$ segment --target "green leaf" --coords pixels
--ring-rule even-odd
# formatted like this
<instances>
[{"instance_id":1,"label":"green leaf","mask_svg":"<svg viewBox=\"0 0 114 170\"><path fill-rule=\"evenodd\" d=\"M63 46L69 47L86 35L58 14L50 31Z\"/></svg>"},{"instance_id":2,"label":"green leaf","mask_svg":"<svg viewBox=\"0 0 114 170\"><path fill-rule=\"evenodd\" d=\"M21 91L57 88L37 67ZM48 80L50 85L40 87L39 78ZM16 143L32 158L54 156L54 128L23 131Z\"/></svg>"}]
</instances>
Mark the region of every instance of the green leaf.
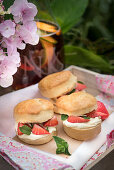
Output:
<instances>
[{"instance_id":1,"label":"green leaf","mask_svg":"<svg viewBox=\"0 0 114 170\"><path fill-rule=\"evenodd\" d=\"M76 90L77 89L73 89L73 90L67 93L67 95L69 95L75 92Z\"/></svg>"},{"instance_id":2,"label":"green leaf","mask_svg":"<svg viewBox=\"0 0 114 170\"><path fill-rule=\"evenodd\" d=\"M77 81L78 83L83 84L85 84L81 81Z\"/></svg>"},{"instance_id":3,"label":"green leaf","mask_svg":"<svg viewBox=\"0 0 114 170\"><path fill-rule=\"evenodd\" d=\"M47 12L45 12L41 10L39 10L39 11L35 17L35 19L39 19L44 20L53 21L53 19L49 13Z\"/></svg>"},{"instance_id":4,"label":"green leaf","mask_svg":"<svg viewBox=\"0 0 114 170\"><path fill-rule=\"evenodd\" d=\"M56 154L66 153L65 152L65 147L61 145L61 146L56 149Z\"/></svg>"},{"instance_id":5,"label":"green leaf","mask_svg":"<svg viewBox=\"0 0 114 170\"><path fill-rule=\"evenodd\" d=\"M32 130L31 128L25 125L21 127L19 127L20 131L24 134L30 135Z\"/></svg>"},{"instance_id":6,"label":"green leaf","mask_svg":"<svg viewBox=\"0 0 114 170\"><path fill-rule=\"evenodd\" d=\"M69 45L67 45L64 47L65 51L65 55L66 65L77 65L83 67L91 68L96 69L100 69L102 71L111 72L112 68L112 66L104 59L99 55L96 54L91 51L85 49L80 47Z\"/></svg>"},{"instance_id":7,"label":"green leaf","mask_svg":"<svg viewBox=\"0 0 114 170\"><path fill-rule=\"evenodd\" d=\"M53 136L53 137L55 141L57 146L56 153L59 154L63 153L67 155L71 155L68 150L68 143L63 139L59 137L55 136Z\"/></svg>"},{"instance_id":8,"label":"green leaf","mask_svg":"<svg viewBox=\"0 0 114 170\"><path fill-rule=\"evenodd\" d=\"M46 129L49 133L49 128L47 127L46 128Z\"/></svg>"},{"instance_id":9,"label":"green leaf","mask_svg":"<svg viewBox=\"0 0 114 170\"><path fill-rule=\"evenodd\" d=\"M61 117L62 122L63 121L67 119L68 117L68 115L62 114Z\"/></svg>"},{"instance_id":10,"label":"green leaf","mask_svg":"<svg viewBox=\"0 0 114 170\"><path fill-rule=\"evenodd\" d=\"M50 7L52 11L52 13L54 17L57 21L61 27L63 33L65 33L69 30L75 25L78 23L86 8L88 4L88 0L72 0L68 1L64 0L53 0L51 1L50 2Z\"/></svg>"},{"instance_id":11,"label":"green leaf","mask_svg":"<svg viewBox=\"0 0 114 170\"><path fill-rule=\"evenodd\" d=\"M3 4L5 8L6 11L12 4L13 6L14 0L4 0L3 3Z\"/></svg>"},{"instance_id":12,"label":"green leaf","mask_svg":"<svg viewBox=\"0 0 114 170\"><path fill-rule=\"evenodd\" d=\"M85 115L81 116L79 116L85 119L89 119L91 118Z\"/></svg>"},{"instance_id":13,"label":"green leaf","mask_svg":"<svg viewBox=\"0 0 114 170\"><path fill-rule=\"evenodd\" d=\"M29 123L31 124L31 127L32 129L34 124L33 123Z\"/></svg>"}]
</instances>

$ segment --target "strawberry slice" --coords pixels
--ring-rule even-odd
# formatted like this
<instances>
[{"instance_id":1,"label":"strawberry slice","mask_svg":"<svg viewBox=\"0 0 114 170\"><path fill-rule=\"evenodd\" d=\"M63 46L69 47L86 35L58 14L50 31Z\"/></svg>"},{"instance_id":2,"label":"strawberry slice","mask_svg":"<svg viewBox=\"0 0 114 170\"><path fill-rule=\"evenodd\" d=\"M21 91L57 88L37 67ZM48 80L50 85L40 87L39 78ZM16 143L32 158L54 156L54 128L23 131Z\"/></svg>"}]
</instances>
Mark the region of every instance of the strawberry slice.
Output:
<instances>
[{"instance_id":1,"label":"strawberry slice","mask_svg":"<svg viewBox=\"0 0 114 170\"><path fill-rule=\"evenodd\" d=\"M92 118L99 117L101 117L102 120L105 120L109 115L105 113L94 111L91 112L86 115Z\"/></svg>"},{"instance_id":2,"label":"strawberry slice","mask_svg":"<svg viewBox=\"0 0 114 170\"><path fill-rule=\"evenodd\" d=\"M100 116L102 120L105 120L107 117L108 119L109 113L106 108L104 104L102 102L98 101L97 102L97 107L98 105L97 109L87 114L87 116L91 117L92 118L99 117Z\"/></svg>"},{"instance_id":3,"label":"strawberry slice","mask_svg":"<svg viewBox=\"0 0 114 170\"><path fill-rule=\"evenodd\" d=\"M98 101L97 100L97 105L98 107L96 111L97 112L101 112L107 114L109 117L109 112L107 110L105 106L102 102Z\"/></svg>"},{"instance_id":4,"label":"strawberry slice","mask_svg":"<svg viewBox=\"0 0 114 170\"><path fill-rule=\"evenodd\" d=\"M24 134L20 131L19 127L25 126L24 125L24 124L19 122L18 124L18 128L17 129L18 135L22 135Z\"/></svg>"},{"instance_id":5,"label":"strawberry slice","mask_svg":"<svg viewBox=\"0 0 114 170\"><path fill-rule=\"evenodd\" d=\"M33 134L37 135L50 134L49 132L40 126L36 124L34 124L32 131Z\"/></svg>"},{"instance_id":6,"label":"strawberry slice","mask_svg":"<svg viewBox=\"0 0 114 170\"><path fill-rule=\"evenodd\" d=\"M83 90L88 87L84 84L78 83L77 84L76 90L79 91Z\"/></svg>"},{"instance_id":7,"label":"strawberry slice","mask_svg":"<svg viewBox=\"0 0 114 170\"><path fill-rule=\"evenodd\" d=\"M46 126L54 126L58 125L58 121L56 116L53 117L53 118L47 121L42 125Z\"/></svg>"},{"instance_id":8,"label":"strawberry slice","mask_svg":"<svg viewBox=\"0 0 114 170\"><path fill-rule=\"evenodd\" d=\"M75 123L82 123L90 121L88 120L90 119L85 119L81 117L73 116L69 116L67 120L68 122Z\"/></svg>"}]
</instances>

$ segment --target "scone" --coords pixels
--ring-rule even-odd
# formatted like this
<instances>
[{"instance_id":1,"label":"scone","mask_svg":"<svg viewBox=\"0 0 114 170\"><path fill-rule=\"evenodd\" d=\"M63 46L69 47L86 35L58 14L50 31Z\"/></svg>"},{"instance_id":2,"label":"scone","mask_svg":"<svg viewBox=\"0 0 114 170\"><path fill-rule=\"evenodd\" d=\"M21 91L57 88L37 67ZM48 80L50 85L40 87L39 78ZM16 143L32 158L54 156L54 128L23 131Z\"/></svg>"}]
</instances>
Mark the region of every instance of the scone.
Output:
<instances>
[{"instance_id":1,"label":"scone","mask_svg":"<svg viewBox=\"0 0 114 170\"><path fill-rule=\"evenodd\" d=\"M82 91L80 92L73 93L69 95L65 95L56 100L54 111L56 113L62 114L63 122L63 127L66 134L72 138L79 140L88 140L93 138L99 134L101 130L101 118L99 117L91 118L87 116L87 114L97 109L97 101L95 97L85 92ZM64 120L64 117L66 117L66 120Z\"/></svg>"},{"instance_id":2,"label":"scone","mask_svg":"<svg viewBox=\"0 0 114 170\"><path fill-rule=\"evenodd\" d=\"M49 101L44 99L39 98L33 99L32 99L20 102L19 105L18 103L14 109L14 116L16 123L16 133L19 139L26 143L31 144L37 145L42 144L49 142L52 138L53 135L56 135L56 127L58 123L57 119L54 115L53 108L53 104Z\"/></svg>"},{"instance_id":3,"label":"scone","mask_svg":"<svg viewBox=\"0 0 114 170\"><path fill-rule=\"evenodd\" d=\"M38 85L40 91L42 95L53 100L54 101L56 101L57 98L72 91L75 87L76 88L77 81L77 77L73 75L70 71L63 71L55 73L54 73L47 76L40 81Z\"/></svg>"}]
</instances>

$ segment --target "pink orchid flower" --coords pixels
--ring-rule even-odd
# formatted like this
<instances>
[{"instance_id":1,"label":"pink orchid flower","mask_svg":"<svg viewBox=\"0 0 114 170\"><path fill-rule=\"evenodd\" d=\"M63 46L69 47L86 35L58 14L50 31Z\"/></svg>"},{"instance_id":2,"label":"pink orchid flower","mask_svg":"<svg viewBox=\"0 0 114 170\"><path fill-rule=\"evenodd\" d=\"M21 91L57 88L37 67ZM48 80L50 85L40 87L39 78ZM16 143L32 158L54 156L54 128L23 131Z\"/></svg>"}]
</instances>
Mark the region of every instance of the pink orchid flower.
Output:
<instances>
[{"instance_id":1,"label":"pink orchid flower","mask_svg":"<svg viewBox=\"0 0 114 170\"><path fill-rule=\"evenodd\" d=\"M0 61L3 60L4 60L5 56L5 55L2 49L0 49Z\"/></svg>"},{"instance_id":2,"label":"pink orchid flower","mask_svg":"<svg viewBox=\"0 0 114 170\"><path fill-rule=\"evenodd\" d=\"M4 87L8 87L8 86L12 85L13 81L13 79L12 75L14 75L17 71L17 67L21 66L20 65L20 56L18 52L17 52L13 53L13 54L9 56L10 55L5 55L4 61L3 59L0 63L0 86Z\"/></svg>"},{"instance_id":3,"label":"pink orchid flower","mask_svg":"<svg viewBox=\"0 0 114 170\"><path fill-rule=\"evenodd\" d=\"M15 34L15 23L10 20L6 20L0 24L0 32L4 37L9 38L10 36Z\"/></svg>"},{"instance_id":4,"label":"pink orchid flower","mask_svg":"<svg viewBox=\"0 0 114 170\"><path fill-rule=\"evenodd\" d=\"M23 23L34 20L34 16L35 17L37 13L37 9L35 5L31 3L28 3L27 0L15 0L14 4L10 7L10 10L13 15L14 15L14 19L16 23L23 22Z\"/></svg>"},{"instance_id":5,"label":"pink orchid flower","mask_svg":"<svg viewBox=\"0 0 114 170\"><path fill-rule=\"evenodd\" d=\"M34 45L38 44L39 40L39 36L37 32L37 27L36 22L32 21L30 21L28 22L23 25L19 27L18 32L18 33L22 39L23 39L25 43L28 43Z\"/></svg>"},{"instance_id":6,"label":"pink orchid flower","mask_svg":"<svg viewBox=\"0 0 114 170\"><path fill-rule=\"evenodd\" d=\"M11 86L13 82L13 77L11 76L7 76L9 77L1 78L0 79L0 86L4 87L5 88Z\"/></svg>"},{"instance_id":7,"label":"pink orchid flower","mask_svg":"<svg viewBox=\"0 0 114 170\"><path fill-rule=\"evenodd\" d=\"M35 5L31 3L27 3L29 2L26 0L15 0L13 5L10 7L8 11L10 11L13 15L13 16L15 23L10 20L3 21L0 25L0 44L3 49L0 48L0 86L5 87L12 85L13 81L13 76L17 71L17 69L20 65L20 55L17 51L17 49L25 49L26 44L24 43L28 43L34 45L36 45L37 44L39 40L39 36L37 33L37 29L36 22L33 21L35 16L37 13L37 9ZM7 51L5 54L3 50L5 48Z\"/></svg>"},{"instance_id":8,"label":"pink orchid flower","mask_svg":"<svg viewBox=\"0 0 114 170\"><path fill-rule=\"evenodd\" d=\"M7 51L8 55L12 55L12 53L17 52L17 48L22 50L25 49L26 45L26 44L22 42L22 38L19 37L18 33L15 33L15 35L11 36L8 38L4 38L3 41L5 43L5 47L7 47Z\"/></svg>"}]
</instances>

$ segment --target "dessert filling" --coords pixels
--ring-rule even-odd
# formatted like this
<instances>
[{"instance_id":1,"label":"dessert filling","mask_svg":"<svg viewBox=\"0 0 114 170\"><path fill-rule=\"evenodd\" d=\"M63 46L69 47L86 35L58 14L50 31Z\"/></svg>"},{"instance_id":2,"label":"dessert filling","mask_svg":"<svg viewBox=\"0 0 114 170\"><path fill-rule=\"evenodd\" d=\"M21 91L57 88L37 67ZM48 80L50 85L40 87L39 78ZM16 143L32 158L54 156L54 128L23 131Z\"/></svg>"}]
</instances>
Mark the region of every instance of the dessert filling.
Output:
<instances>
[{"instance_id":1,"label":"dessert filling","mask_svg":"<svg viewBox=\"0 0 114 170\"><path fill-rule=\"evenodd\" d=\"M109 113L105 106L102 102L98 101L97 102L97 109L85 114L86 115L78 116L74 116L70 115L72 116L64 115L65 114L61 115L61 120L63 120L63 124L67 126L68 127L84 128L92 127L98 125L96 124L102 123L100 122L108 118L109 114Z\"/></svg>"},{"instance_id":2,"label":"dessert filling","mask_svg":"<svg viewBox=\"0 0 114 170\"><path fill-rule=\"evenodd\" d=\"M88 122L76 123L72 123L67 120L63 121L63 124L67 126L67 127L71 127L82 128L86 128L93 127L99 124L100 122L101 124L101 119L98 117L94 118L90 118Z\"/></svg>"},{"instance_id":3,"label":"dessert filling","mask_svg":"<svg viewBox=\"0 0 114 170\"><path fill-rule=\"evenodd\" d=\"M24 138L32 140L34 140L45 137L46 136L47 136L53 132L56 131L56 126L58 125L58 121L55 115L53 118L43 123L20 123L22 122L16 123L15 127L16 131L16 132L19 138L23 138L24 140Z\"/></svg>"},{"instance_id":4,"label":"dessert filling","mask_svg":"<svg viewBox=\"0 0 114 170\"><path fill-rule=\"evenodd\" d=\"M44 134L40 135L33 134L32 131L30 135L25 134L19 135L18 136L19 138L32 140L36 140L47 136L52 133L52 132L56 131L56 127L48 127L49 133L49 134L45 134L43 135Z\"/></svg>"}]
</instances>

